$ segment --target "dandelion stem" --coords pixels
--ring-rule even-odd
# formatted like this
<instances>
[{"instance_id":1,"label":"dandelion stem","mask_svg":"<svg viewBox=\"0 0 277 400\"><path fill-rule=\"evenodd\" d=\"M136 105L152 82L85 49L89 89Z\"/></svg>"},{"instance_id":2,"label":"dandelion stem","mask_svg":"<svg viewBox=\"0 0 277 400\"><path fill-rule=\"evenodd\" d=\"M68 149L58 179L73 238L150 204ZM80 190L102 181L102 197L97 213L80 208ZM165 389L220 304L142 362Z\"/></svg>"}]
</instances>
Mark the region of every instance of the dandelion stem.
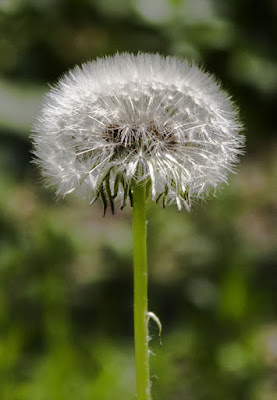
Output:
<instances>
[{"instance_id":1,"label":"dandelion stem","mask_svg":"<svg viewBox=\"0 0 277 400\"><path fill-rule=\"evenodd\" d=\"M147 285L148 281L147 266L146 231L146 185L135 184L133 188L133 229L134 251L133 255L134 259L134 320L135 342L136 374L137 400L151 400L149 372L149 359L148 336L148 304Z\"/></svg>"}]
</instances>

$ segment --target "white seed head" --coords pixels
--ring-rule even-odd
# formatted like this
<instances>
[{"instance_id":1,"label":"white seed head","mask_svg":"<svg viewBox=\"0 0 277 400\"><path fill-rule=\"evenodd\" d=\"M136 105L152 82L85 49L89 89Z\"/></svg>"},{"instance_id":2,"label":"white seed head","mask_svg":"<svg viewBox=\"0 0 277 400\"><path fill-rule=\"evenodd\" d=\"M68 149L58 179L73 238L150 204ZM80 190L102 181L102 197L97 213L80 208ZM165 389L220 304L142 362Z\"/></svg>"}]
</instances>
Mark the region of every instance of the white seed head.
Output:
<instances>
[{"instance_id":1,"label":"white seed head","mask_svg":"<svg viewBox=\"0 0 277 400\"><path fill-rule=\"evenodd\" d=\"M68 72L46 96L34 128L36 134L32 135L36 160L49 184L56 186L58 195L65 195L74 192L92 200L100 196L105 204L109 200L113 208L113 199L118 198L125 204L127 199L132 193L132 183L141 182L149 188L153 200L162 199L164 205L176 203L179 210L183 207L189 209L192 199L203 198L210 193L214 194L219 185L226 181L227 173L232 172L244 145L244 136L240 134L241 126L238 120L237 111L229 96L224 92L214 78L197 67L174 57L163 57L157 54L141 54L135 55L125 53L89 62Z\"/></svg>"}]
</instances>

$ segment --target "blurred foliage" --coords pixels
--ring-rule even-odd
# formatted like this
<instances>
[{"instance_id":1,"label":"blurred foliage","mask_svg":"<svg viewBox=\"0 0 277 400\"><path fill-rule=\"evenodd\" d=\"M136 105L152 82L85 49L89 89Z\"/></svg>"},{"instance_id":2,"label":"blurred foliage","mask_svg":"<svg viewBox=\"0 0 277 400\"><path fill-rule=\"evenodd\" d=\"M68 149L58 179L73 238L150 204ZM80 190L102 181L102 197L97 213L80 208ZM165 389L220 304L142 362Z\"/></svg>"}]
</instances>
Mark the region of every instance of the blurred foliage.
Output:
<instances>
[{"instance_id":1,"label":"blurred foliage","mask_svg":"<svg viewBox=\"0 0 277 400\"><path fill-rule=\"evenodd\" d=\"M150 309L157 313L163 322L162 348L159 343L157 327L151 323L152 374L154 400L223 400L272 400L277 398L277 324L276 213L277 151L275 115L277 86L276 61L276 3L272 1L231 0L224 2L216 0L0 0L0 324L0 400L87 400L134 399L135 390L132 315L132 256L131 211L127 210L103 217L100 203L91 207L73 198L57 202L53 193L42 187L38 171L30 163L31 158L29 132L43 93L63 72L77 63L118 51L152 51L194 59L220 78L236 99L247 131L247 156L242 160L239 173L230 179L230 185L211 202L195 206L191 213L178 213L173 207L165 211L149 203L148 239L150 274Z\"/></svg>"}]
</instances>

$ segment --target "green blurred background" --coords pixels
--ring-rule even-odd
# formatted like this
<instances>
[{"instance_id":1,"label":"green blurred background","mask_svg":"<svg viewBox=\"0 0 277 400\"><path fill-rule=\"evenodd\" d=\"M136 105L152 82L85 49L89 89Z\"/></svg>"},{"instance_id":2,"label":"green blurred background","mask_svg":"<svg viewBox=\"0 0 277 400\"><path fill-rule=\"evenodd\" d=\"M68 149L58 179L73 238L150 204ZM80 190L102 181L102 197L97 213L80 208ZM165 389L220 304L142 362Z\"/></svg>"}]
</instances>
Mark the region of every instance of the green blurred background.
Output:
<instances>
[{"instance_id":1,"label":"green blurred background","mask_svg":"<svg viewBox=\"0 0 277 400\"><path fill-rule=\"evenodd\" d=\"M276 203L277 159L276 121L277 65L276 48L277 4L272 0L34 0L0 0L0 313L0 400L133 400L135 391L132 307L132 254L131 211L128 207L102 219L101 203L92 206L71 196L62 201L56 201L54 192L43 188L39 173L32 164L30 133L32 122L43 95L62 73L77 63L120 51L150 51L193 59L219 78L237 101L247 132L247 153L239 166L237 175L230 177L230 184L212 201L196 206L191 213L178 213L174 207L165 210L150 203L148 208L149 284L149 308L161 318L163 325L162 347L158 339L158 330L154 323L150 324L152 356L151 363L153 400L272 400L277 398L277 332Z\"/></svg>"}]
</instances>

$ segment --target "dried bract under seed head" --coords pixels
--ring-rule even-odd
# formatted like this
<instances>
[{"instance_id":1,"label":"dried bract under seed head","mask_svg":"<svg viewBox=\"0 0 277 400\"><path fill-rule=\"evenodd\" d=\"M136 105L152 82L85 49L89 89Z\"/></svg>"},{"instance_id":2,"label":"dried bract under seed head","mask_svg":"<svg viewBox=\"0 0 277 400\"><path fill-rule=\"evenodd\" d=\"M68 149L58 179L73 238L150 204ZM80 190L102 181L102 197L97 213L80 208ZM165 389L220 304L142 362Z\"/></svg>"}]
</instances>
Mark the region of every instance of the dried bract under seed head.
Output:
<instances>
[{"instance_id":1,"label":"dried bract under seed head","mask_svg":"<svg viewBox=\"0 0 277 400\"><path fill-rule=\"evenodd\" d=\"M242 152L244 137L240 134L241 126L237 118L237 112L229 97L212 77L195 66L174 57L163 57L157 54L118 54L113 57L108 57L87 63L68 72L47 95L35 125L33 137L36 159L48 183L57 187L57 194L65 195L73 191L92 200L100 196L105 204L110 203L113 210L113 199L120 198L123 207L132 193L132 183L141 182L149 188L153 200L161 199L164 206L175 202L179 210L183 207L190 209L191 199L204 197L215 190L222 182L226 182L227 172L233 172L233 168Z\"/></svg>"}]
</instances>

